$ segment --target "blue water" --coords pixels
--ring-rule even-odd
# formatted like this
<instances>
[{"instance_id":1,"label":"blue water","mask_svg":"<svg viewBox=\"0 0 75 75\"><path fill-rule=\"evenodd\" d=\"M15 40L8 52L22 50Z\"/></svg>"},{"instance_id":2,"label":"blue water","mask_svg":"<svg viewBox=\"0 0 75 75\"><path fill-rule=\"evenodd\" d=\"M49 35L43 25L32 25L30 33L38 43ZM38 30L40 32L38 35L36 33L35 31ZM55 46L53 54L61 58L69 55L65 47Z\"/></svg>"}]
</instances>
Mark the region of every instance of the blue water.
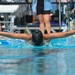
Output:
<instances>
[{"instance_id":1,"label":"blue water","mask_svg":"<svg viewBox=\"0 0 75 75\"><path fill-rule=\"evenodd\" d=\"M8 40L6 39L4 40L0 40L0 75L75 75L75 37L71 36L67 38L58 39L54 39L46 45L37 47L27 43L25 40L12 39Z\"/></svg>"}]
</instances>

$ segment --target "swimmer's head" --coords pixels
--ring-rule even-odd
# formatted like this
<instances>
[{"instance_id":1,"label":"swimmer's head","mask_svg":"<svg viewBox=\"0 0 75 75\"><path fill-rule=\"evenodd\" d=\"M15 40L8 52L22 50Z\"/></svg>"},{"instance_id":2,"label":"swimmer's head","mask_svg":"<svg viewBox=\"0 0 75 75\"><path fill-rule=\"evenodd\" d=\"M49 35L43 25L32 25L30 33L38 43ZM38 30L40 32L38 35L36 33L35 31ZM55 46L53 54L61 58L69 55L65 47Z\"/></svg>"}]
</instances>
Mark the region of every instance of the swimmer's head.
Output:
<instances>
[{"instance_id":1,"label":"swimmer's head","mask_svg":"<svg viewBox=\"0 0 75 75\"><path fill-rule=\"evenodd\" d=\"M43 43L43 35L41 31L39 30L37 30L33 32L32 36L32 40L34 44L34 45L39 46Z\"/></svg>"}]
</instances>

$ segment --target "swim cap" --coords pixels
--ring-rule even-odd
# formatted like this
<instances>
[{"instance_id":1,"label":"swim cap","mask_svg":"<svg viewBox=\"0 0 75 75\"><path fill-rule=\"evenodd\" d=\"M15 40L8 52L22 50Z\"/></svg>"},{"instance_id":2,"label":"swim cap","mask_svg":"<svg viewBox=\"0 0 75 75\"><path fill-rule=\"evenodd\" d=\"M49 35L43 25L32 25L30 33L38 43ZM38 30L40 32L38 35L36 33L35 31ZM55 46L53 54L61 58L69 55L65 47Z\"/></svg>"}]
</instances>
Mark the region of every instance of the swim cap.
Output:
<instances>
[{"instance_id":1,"label":"swim cap","mask_svg":"<svg viewBox=\"0 0 75 75\"><path fill-rule=\"evenodd\" d=\"M39 46L43 43L43 36L41 31L39 30L37 30L33 32L32 35L32 40L34 44L34 45Z\"/></svg>"}]
</instances>

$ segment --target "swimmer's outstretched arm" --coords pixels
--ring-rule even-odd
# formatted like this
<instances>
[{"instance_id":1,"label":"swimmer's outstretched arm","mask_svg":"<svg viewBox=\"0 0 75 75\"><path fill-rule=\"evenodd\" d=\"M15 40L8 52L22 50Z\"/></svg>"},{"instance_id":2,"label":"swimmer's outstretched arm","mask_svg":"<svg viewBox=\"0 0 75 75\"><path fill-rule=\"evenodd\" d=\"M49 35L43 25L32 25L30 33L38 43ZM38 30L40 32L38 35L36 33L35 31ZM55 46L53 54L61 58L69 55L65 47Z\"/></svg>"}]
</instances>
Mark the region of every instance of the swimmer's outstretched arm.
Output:
<instances>
[{"instance_id":1,"label":"swimmer's outstretched arm","mask_svg":"<svg viewBox=\"0 0 75 75\"><path fill-rule=\"evenodd\" d=\"M16 33L4 32L0 31L0 35L5 36L11 38L22 39L27 40L31 40L32 39L32 35L30 34L26 34L22 33L24 34L20 33Z\"/></svg>"},{"instance_id":2,"label":"swimmer's outstretched arm","mask_svg":"<svg viewBox=\"0 0 75 75\"><path fill-rule=\"evenodd\" d=\"M75 30L69 30L71 31L62 32L52 33L48 34L44 34L44 38L47 39L52 40L50 39L61 38L67 37L74 34L75 34Z\"/></svg>"}]
</instances>

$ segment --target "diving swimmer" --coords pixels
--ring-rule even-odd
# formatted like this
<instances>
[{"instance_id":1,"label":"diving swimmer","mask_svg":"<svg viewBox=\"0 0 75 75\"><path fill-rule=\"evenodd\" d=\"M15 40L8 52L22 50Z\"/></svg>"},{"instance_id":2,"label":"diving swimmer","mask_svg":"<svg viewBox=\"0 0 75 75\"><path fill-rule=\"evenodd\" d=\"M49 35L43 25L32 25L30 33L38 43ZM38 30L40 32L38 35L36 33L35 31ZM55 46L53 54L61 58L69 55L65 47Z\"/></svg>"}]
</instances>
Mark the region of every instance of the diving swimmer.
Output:
<instances>
[{"instance_id":1,"label":"diving swimmer","mask_svg":"<svg viewBox=\"0 0 75 75\"><path fill-rule=\"evenodd\" d=\"M48 40L49 41L56 38L62 38L67 37L71 35L75 34L75 30L72 30L64 32L59 32L47 34L41 34L43 33L39 30L35 30L32 34L18 33L16 33L6 32L0 31L0 35L5 36L10 38L21 39L28 41L30 41L31 39L32 43L30 43L36 46L44 45L44 40Z\"/></svg>"}]
</instances>

